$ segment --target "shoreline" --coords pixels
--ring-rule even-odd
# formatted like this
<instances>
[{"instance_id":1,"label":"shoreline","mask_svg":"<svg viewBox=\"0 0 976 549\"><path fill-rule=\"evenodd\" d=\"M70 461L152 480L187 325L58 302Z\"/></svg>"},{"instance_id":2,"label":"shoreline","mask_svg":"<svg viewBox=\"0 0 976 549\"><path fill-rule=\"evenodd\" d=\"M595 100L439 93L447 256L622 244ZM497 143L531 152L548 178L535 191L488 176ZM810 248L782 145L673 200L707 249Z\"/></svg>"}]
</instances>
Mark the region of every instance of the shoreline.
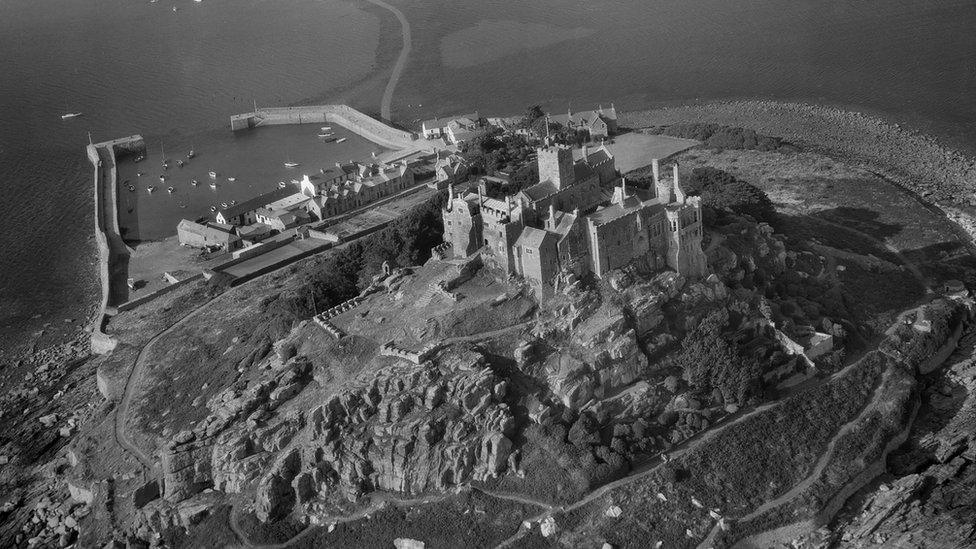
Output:
<instances>
[{"instance_id":1,"label":"shoreline","mask_svg":"<svg viewBox=\"0 0 976 549\"><path fill-rule=\"evenodd\" d=\"M618 117L621 126L635 128L694 123L710 123L749 128L763 134L782 138L814 152L847 161L860 166L913 194L922 202L936 207L948 218L958 224L972 240L976 241L976 160L942 143L937 137L904 127L880 117L823 105L762 100L747 101L721 101L624 112Z\"/></svg>"}]
</instances>

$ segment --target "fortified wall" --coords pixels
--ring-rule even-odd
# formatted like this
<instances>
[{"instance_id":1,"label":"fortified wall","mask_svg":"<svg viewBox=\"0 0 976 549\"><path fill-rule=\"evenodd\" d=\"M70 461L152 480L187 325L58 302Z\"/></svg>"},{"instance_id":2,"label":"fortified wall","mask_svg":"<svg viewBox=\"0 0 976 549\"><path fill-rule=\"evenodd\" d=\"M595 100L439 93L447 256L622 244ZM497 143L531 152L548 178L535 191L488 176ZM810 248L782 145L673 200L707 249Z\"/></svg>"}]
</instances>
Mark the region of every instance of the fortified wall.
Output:
<instances>
[{"instance_id":1,"label":"fortified wall","mask_svg":"<svg viewBox=\"0 0 976 549\"><path fill-rule=\"evenodd\" d=\"M314 124L333 123L344 127L372 141L389 148L400 149L410 146L418 139L415 134L392 127L361 112L346 105L324 105L320 106L309 106L264 108L251 112L230 116L231 129L235 131L248 129L266 125L303 124Z\"/></svg>"}]
</instances>

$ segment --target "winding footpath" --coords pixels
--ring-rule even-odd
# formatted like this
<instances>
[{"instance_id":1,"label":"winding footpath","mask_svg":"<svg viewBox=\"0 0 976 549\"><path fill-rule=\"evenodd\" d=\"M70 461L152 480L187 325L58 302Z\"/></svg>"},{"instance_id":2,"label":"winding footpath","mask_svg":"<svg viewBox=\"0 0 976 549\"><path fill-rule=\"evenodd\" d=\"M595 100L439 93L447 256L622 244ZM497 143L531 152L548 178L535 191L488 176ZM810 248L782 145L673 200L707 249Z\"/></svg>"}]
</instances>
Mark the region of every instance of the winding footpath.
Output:
<instances>
[{"instance_id":1,"label":"winding footpath","mask_svg":"<svg viewBox=\"0 0 976 549\"><path fill-rule=\"evenodd\" d=\"M392 102L395 89L406 66L412 46L411 28L408 21L403 13L395 7L381 0L365 0L368 2L385 9L393 13L400 23L402 31L402 47L382 97L380 110L381 118L387 121L392 120Z\"/></svg>"}]
</instances>

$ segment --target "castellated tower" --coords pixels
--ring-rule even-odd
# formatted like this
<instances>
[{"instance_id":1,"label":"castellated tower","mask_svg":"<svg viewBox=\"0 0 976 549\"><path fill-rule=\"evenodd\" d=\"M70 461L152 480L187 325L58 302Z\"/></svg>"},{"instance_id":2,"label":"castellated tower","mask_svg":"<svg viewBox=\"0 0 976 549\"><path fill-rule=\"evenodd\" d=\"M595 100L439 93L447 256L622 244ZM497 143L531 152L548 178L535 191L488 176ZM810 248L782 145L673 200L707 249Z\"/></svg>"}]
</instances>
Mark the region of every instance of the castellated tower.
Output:
<instances>
[{"instance_id":1,"label":"castellated tower","mask_svg":"<svg viewBox=\"0 0 976 549\"><path fill-rule=\"evenodd\" d=\"M661 204L668 204L675 201L675 187L678 183L678 171L676 164L674 168L674 180L663 179L660 174L660 168L658 159L652 159L653 180L655 192L655 196Z\"/></svg>"},{"instance_id":2,"label":"castellated tower","mask_svg":"<svg viewBox=\"0 0 976 549\"><path fill-rule=\"evenodd\" d=\"M559 145L552 145L537 149L539 176L540 181L550 180L555 186L557 190L561 190L572 185L575 181L573 155L570 147Z\"/></svg>"},{"instance_id":3,"label":"castellated tower","mask_svg":"<svg viewBox=\"0 0 976 549\"><path fill-rule=\"evenodd\" d=\"M685 198L683 203L677 202L667 205L666 210L669 233L667 256L668 265L675 271L683 276L691 278L701 278L707 274L707 262L701 245L702 237L701 204L699 196Z\"/></svg>"}]
</instances>

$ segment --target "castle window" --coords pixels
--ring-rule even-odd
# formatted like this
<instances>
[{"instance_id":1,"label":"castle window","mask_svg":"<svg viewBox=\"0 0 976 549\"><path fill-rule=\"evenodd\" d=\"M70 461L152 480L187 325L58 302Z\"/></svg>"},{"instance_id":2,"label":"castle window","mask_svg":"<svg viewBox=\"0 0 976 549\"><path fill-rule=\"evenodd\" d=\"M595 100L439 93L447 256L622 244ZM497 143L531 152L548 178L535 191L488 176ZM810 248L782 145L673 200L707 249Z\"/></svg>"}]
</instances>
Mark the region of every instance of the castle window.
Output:
<instances>
[{"instance_id":1,"label":"castle window","mask_svg":"<svg viewBox=\"0 0 976 549\"><path fill-rule=\"evenodd\" d=\"M531 249L526 248L525 251L526 254L528 255L532 255L533 253Z\"/></svg>"}]
</instances>

